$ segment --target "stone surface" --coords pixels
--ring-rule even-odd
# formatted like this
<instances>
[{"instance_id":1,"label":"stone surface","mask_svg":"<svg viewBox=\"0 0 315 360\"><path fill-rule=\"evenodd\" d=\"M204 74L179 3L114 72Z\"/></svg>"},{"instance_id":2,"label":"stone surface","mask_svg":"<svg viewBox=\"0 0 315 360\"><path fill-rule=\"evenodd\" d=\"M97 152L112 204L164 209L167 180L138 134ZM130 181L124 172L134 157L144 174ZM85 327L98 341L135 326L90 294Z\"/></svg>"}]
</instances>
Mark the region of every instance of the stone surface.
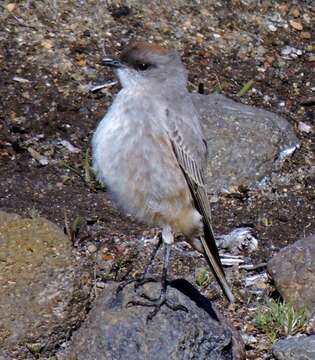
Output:
<instances>
[{"instance_id":1,"label":"stone surface","mask_svg":"<svg viewBox=\"0 0 315 360\"><path fill-rule=\"evenodd\" d=\"M275 168L275 161L282 150L295 146L298 142L291 126L285 119L271 112L238 103L222 95L215 94L209 95L192 94L192 99L200 115L205 136L208 145L209 163L208 174L209 172L208 191L212 193L239 186L250 187L265 177L270 175Z\"/></svg>"},{"instance_id":2,"label":"stone surface","mask_svg":"<svg viewBox=\"0 0 315 360\"><path fill-rule=\"evenodd\" d=\"M147 307L139 306L126 307L128 301L135 298L134 286L129 284L117 297L115 291L117 285L107 284L104 290L95 303L84 324L72 337L72 348L66 358L81 360L124 359L134 360L143 359L157 360L176 359L206 359L210 360L231 359L242 359L242 347L237 338L233 336L231 328L215 320L216 314L211 307L211 303L189 284L183 280L177 280L174 286L188 290L195 302L181 292L172 287L168 287L168 297L173 301L184 305L189 309L188 313L181 311L175 312L164 306L152 320L147 322L147 316L152 309ZM159 293L159 285L152 283L145 285L145 292L154 295Z\"/></svg>"},{"instance_id":3,"label":"stone surface","mask_svg":"<svg viewBox=\"0 0 315 360\"><path fill-rule=\"evenodd\" d=\"M277 341L273 346L273 354L277 360L315 360L315 335L306 337L308 336L293 337Z\"/></svg>"},{"instance_id":4,"label":"stone surface","mask_svg":"<svg viewBox=\"0 0 315 360\"><path fill-rule=\"evenodd\" d=\"M72 253L70 241L56 225L43 218L24 219L14 214L10 214L0 211L0 332L1 356L22 359L37 357L41 354L46 354L55 348L57 344L69 337L73 328L78 327L81 321L85 318L87 306L90 298L91 278L89 272L77 264Z\"/></svg>"},{"instance_id":5,"label":"stone surface","mask_svg":"<svg viewBox=\"0 0 315 360\"><path fill-rule=\"evenodd\" d=\"M310 315L315 312L315 234L306 238L300 240L291 245L284 248L271 259L268 263L268 271L274 280L276 288L285 300L297 308L304 307L308 315Z\"/></svg>"}]
</instances>

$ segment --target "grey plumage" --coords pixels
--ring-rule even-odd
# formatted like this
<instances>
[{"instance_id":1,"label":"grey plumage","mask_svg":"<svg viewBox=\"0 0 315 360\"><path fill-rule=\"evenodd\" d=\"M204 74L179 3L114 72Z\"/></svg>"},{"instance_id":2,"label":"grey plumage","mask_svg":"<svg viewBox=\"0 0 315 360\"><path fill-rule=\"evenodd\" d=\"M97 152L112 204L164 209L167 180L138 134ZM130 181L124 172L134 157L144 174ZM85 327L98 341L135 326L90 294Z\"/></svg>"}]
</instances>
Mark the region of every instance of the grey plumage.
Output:
<instances>
[{"instance_id":1,"label":"grey plumage","mask_svg":"<svg viewBox=\"0 0 315 360\"><path fill-rule=\"evenodd\" d=\"M205 189L204 174L207 163L207 150L196 111L186 88L187 78L186 71L177 52L164 49L154 44L136 43L129 46L121 56L121 60L112 64L123 88L119 93L106 115L100 123L93 137L93 163L98 179L107 185L121 207L141 221L163 228L162 235L164 243L173 244L173 233L183 233L194 248L203 253L208 261L219 283L229 300L233 302L233 296L226 281L211 227L210 208Z\"/></svg>"}]
</instances>

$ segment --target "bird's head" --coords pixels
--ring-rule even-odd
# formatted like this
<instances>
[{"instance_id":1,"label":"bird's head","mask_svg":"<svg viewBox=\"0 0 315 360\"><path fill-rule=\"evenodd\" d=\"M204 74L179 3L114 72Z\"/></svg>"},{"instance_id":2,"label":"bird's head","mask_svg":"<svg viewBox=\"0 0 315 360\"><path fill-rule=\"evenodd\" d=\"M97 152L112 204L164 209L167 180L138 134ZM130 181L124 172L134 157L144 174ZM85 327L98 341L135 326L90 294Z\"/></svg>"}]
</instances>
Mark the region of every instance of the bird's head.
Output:
<instances>
[{"instance_id":1,"label":"bird's head","mask_svg":"<svg viewBox=\"0 0 315 360\"><path fill-rule=\"evenodd\" d=\"M185 86L187 81L187 77L185 68L182 63L179 55L176 51L167 49L155 43L141 42L131 42L121 54L120 59L109 58L105 58L102 60L102 64L113 68L123 87L127 87L139 85L158 86L162 84L172 84L180 86Z\"/></svg>"}]
</instances>

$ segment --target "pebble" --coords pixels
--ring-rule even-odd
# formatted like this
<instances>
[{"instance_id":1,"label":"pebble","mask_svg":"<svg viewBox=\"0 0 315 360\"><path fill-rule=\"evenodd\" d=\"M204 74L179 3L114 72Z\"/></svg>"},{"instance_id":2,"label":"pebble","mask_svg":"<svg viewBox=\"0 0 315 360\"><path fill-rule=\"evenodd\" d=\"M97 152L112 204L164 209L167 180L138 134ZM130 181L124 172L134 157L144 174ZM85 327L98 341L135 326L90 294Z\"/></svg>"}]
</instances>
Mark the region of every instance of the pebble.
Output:
<instances>
[{"instance_id":1,"label":"pebble","mask_svg":"<svg viewBox=\"0 0 315 360\"><path fill-rule=\"evenodd\" d=\"M10 12L12 12L16 10L16 4L14 3L10 3L6 5L6 9Z\"/></svg>"},{"instance_id":2,"label":"pebble","mask_svg":"<svg viewBox=\"0 0 315 360\"><path fill-rule=\"evenodd\" d=\"M291 12L292 16L296 18L300 16L300 12L298 8L295 8L291 10Z\"/></svg>"},{"instance_id":3,"label":"pebble","mask_svg":"<svg viewBox=\"0 0 315 360\"><path fill-rule=\"evenodd\" d=\"M301 32L300 36L302 37L300 38L307 39L311 39L311 34L308 32Z\"/></svg>"},{"instance_id":4,"label":"pebble","mask_svg":"<svg viewBox=\"0 0 315 360\"><path fill-rule=\"evenodd\" d=\"M97 288L103 288L101 289L105 288L105 283L103 282L96 282L95 284Z\"/></svg>"},{"instance_id":5,"label":"pebble","mask_svg":"<svg viewBox=\"0 0 315 360\"><path fill-rule=\"evenodd\" d=\"M304 15L303 13L303 18L305 22L310 23L311 19L311 18L306 12Z\"/></svg>"},{"instance_id":6,"label":"pebble","mask_svg":"<svg viewBox=\"0 0 315 360\"><path fill-rule=\"evenodd\" d=\"M277 27L275 25L271 24L270 25L269 23L268 28L271 32L273 32L277 31Z\"/></svg>"},{"instance_id":7,"label":"pebble","mask_svg":"<svg viewBox=\"0 0 315 360\"><path fill-rule=\"evenodd\" d=\"M93 244L91 244L87 246L87 249L89 253L95 253L97 251L97 247Z\"/></svg>"},{"instance_id":8,"label":"pebble","mask_svg":"<svg viewBox=\"0 0 315 360\"><path fill-rule=\"evenodd\" d=\"M265 273L249 276L243 280L245 281L245 287L257 286L261 288L265 288L262 285L266 283L268 280L268 276L266 272L263 272Z\"/></svg>"},{"instance_id":9,"label":"pebble","mask_svg":"<svg viewBox=\"0 0 315 360\"><path fill-rule=\"evenodd\" d=\"M255 336L254 335L244 334L245 333L241 334L241 336L243 340L246 345L251 345L257 343L257 340Z\"/></svg>"},{"instance_id":10,"label":"pebble","mask_svg":"<svg viewBox=\"0 0 315 360\"><path fill-rule=\"evenodd\" d=\"M298 125L298 130L301 132L310 133L312 131L312 127L301 121L300 121Z\"/></svg>"},{"instance_id":11,"label":"pebble","mask_svg":"<svg viewBox=\"0 0 315 360\"><path fill-rule=\"evenodd\" d=\"M293 20L290 20L289 22L290 26L296 30L300 31L303 30L303 26L301 22Z\"/></svg>"},{"instance_id":12,"label":"pebble","mask_svg":"<svg viewBox=\"0 0 315 360\"><path fill-rule=\"evenodd\" d=\"M292 59L297 58L297 57L302 55L302 50L295 48L291 46L286 46L281 50L281 54L283 58L288 59Z\"/></svg>"}]
</instances>

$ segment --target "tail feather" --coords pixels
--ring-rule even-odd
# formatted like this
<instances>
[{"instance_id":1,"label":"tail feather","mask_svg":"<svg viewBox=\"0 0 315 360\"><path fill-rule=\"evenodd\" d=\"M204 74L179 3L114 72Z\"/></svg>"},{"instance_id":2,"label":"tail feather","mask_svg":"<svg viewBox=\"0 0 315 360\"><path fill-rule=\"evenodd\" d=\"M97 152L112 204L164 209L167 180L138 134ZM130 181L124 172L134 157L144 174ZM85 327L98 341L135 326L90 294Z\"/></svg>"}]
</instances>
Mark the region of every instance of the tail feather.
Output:
<instances>
[{"instance_id":1,"label":"tail feather","mask_svg":"<svg viewBox=\"0 0 315 360\"><path fill-rule=\"evenodd\" d=\"M204 230L204 236L199 237L202 244L206 258L217 280L225 295L230 302L234 302L234 297L226 280L223 268L221 262L217 246L215 240L211 224L211 212L207 197L206 196L205 189L197 186L193 186L192 182L188 182L193 190L193 198L197 209L201 214L203 218Z\"/></svg>"},{"instance_id":2,"label":"tail feather","mask_svg":"<svg viewBox=\"0 0 315 360\"><path fill-rule=\"evenodd\" d=\"M205 253L206 259L210 266L215 277L223 291L229 302L233 303L234 301L234 297L228 284L226 280L225 275L220 262L218 262L214 254L211 252L205 239L206 238L202 236L201 235L200 240L203 246Z\"/></svg>"}]
</instances>

